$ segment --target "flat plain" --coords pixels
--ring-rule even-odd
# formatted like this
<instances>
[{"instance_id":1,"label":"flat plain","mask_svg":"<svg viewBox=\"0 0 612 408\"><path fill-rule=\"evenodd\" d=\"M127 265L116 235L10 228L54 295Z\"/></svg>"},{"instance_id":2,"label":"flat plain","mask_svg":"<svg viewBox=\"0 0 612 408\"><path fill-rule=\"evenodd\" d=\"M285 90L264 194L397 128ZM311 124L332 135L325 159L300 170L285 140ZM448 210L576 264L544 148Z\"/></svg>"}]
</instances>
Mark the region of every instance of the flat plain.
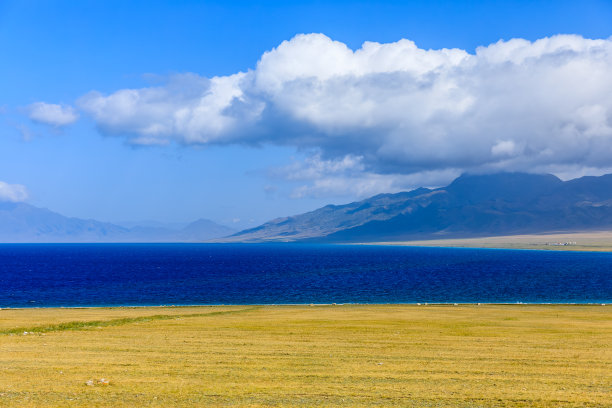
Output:
<instances>
[{"instance_id":1,"label":"flat plain","mask_svg":"<svg viewBox=\"0 0 612 408\"><path fill-rule=\"evenodd\" d=\"M612 231L591 231L587 232L552 233L498 236L487 237L440 239L389 242L374 243L374 245L424 246L429 247L454 247L477 248L521 249L577 251L612 252Z\"/></svg>"},{"instance_id":2,"label":"flat plain","mask_svg":"<svg viewBox=\"0 0 612 408\"><path fill-rule=\"evenodd\" d=\"M309 305L303 306L229 306L61 309L0 309L0 406L38 407L241 406L441 407L612 407L612 307L598 305Z\"/></svg>"}]
</instances>

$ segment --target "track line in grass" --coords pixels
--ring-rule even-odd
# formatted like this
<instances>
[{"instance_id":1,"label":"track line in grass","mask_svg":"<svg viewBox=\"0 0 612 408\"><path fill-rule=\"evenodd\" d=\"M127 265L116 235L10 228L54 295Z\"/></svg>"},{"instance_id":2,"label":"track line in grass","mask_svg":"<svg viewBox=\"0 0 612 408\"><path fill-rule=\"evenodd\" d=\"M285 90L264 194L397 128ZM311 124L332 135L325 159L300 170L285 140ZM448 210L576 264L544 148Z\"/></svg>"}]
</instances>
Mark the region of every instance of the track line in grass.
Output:
<instances>
[{"instance_id":1,"label":"track line in grass","mask_svg":"<svg viewBox=\"0 0 612 408\"><path fill-rule=\"evenodd\" d=\"M86 330L90 328L96 328L120 326L136 323L163 320L168 320L184 318L206 317L223 315L236 314L256 310L261 307L250 307L250 308L235 310L210 312L206 313L178 314L174 315L162 314L106 320L80 321L74 321L55 324L42 326L22 327L0 330L0 335L23 334L34 334L63 331L72 330Z\"/></svg>"}]
</instances>

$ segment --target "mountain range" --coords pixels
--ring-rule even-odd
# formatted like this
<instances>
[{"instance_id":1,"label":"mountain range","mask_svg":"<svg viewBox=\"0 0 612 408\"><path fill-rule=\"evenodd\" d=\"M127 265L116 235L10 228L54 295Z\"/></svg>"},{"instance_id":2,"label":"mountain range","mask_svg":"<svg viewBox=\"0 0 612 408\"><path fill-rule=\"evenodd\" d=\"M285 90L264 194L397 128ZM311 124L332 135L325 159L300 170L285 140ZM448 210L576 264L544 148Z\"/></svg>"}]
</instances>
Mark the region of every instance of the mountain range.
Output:
<instances>
[{"instance_id":1,"label":"mountain range","mask_svg":"<svg viewBox=\"0 0 612 408\"><path fill-rule=\"evenodd\" d=\"M412 191L393 194L382 194L360 201L344 205L329 205L311 212L289 217L275 219L258 227L239 232L223 241L248 242L299 241L304 242L372 242L489 236L568 231L580 231L612 229L612 174L598 177L584 177L564 182L555 176L520 173L501 173L488 175L463 175L445 187L433 189L421 188Z\"/></svg>"},{"instance_id":2,"label":"mountain range","mask_svg":"<svg viewBox=\"0 0 612 408\"><path fill-rule=\"evenodd\" d=\"M372 242L474 237L559 232L578 232L601 230L612 230L612 174L596 177L584 177L564 182L555 176L520 173L501 173L486 175L462 175L447 186L433 189L423 188L392 194L381 194L364 200L343 205L329 205L307 213L275 219L260 226L239 232L205 219L201 219L187 225L170 226L151 222L120 225L68 217L24 203L0 202L0 242L327 242L331 243Z\"/></svg>"},{"instance_id":3,"label":"mountain range","mask_svg":"<svg viewBox=\"0 0 612 408\"><path fill-rule=\"evenodd\" d=\"M185 226L173 228L167 226L133 225L129 227L93 220L66 217L50 210L36 207L25 203L0 202L0 242L9 243L32 242L58 243L65 242L201 242L230 235L236 231L230 228L217 224L210 220L200 219Z\"/></svg>"}]
</instances>

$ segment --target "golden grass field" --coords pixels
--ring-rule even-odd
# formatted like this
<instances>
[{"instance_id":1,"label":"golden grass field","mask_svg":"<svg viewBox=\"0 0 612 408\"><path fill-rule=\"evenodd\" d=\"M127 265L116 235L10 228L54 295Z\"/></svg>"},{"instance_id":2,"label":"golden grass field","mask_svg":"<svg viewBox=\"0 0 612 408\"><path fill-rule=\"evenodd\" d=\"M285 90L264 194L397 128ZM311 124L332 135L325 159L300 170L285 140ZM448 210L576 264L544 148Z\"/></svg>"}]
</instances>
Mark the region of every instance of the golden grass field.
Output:
<instances>
[{"instance_id":1,"label":"golden grass field","mask_svg":"<svg viewBox=\"0 0 612 408\"><path fill-rule=\"evenodd\" d=\"M612 407L612 307L599 305L578 306L550 305L331 305L327 306L249 306L0 310L0 406L23 407L175 407L198 406L243 407L247 406L436 407Z\"/></svg>"}]
</instances>

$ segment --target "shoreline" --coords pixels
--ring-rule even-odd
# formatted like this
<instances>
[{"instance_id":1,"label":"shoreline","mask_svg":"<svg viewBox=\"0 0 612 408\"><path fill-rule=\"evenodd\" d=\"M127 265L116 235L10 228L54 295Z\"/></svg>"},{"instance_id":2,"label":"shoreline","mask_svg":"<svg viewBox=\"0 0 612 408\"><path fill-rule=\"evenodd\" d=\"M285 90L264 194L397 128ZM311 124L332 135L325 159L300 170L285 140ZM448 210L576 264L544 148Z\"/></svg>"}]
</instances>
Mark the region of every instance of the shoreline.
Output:
<instances>
[{"instance_id":1,"label":"shoreline","mask_svg":"<svg viewBox=\"0 0 612 408\"><path fill-rule=\"evenodd\" d=\"M608 301L580 302L483 302L435 302L393 303L293 303L233 304L196 304L174 305L112 305L74 306L44 306L22 307L0 307L0 312L5 311L28 310L91 310L114 309L169 309L192 308L246 307L326 307L359 306L367 307L386 306L392 307L397 306L424 307L430 306L447 307L512 306L612 306L612 299Z\"/></svg>"},{"instance_id":2,"label":"shoreline","mask_svg":"<svg viewBox=\"0 0 612 408\"><path fill-rule=\"evenodd\" d=\"M406 246L421 247L456 248L489 249L533 250L554 251L601 252L612 252L612 231L595 231L589 232L550 233L540 234L524 234L497 236L469 238L459 238L401 241L387 241L359 243L356 245Z\"/></svg>"}]
</instances>

